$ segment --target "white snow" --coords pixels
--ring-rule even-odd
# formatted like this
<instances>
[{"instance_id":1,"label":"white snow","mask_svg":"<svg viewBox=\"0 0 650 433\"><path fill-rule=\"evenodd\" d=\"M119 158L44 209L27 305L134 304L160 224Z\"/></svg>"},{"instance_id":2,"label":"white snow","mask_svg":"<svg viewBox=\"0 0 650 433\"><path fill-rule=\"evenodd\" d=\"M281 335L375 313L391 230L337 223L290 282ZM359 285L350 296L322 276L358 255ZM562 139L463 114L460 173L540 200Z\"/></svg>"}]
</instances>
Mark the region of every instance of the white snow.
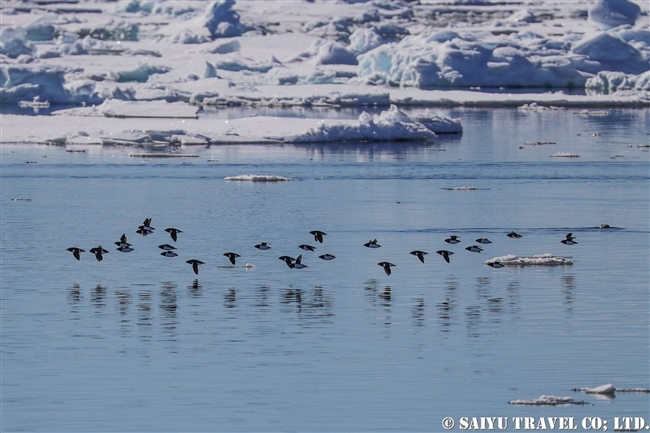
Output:
<instances>
[{"instance_id":1,"label":"white snow","mask_svg":"<svg viewBox=\"0 0 650 433\"><path fill-rule=\"evenodd\" d=\"M157 109L149 101L191 105L234 106L423 107L455 106L488 107L506 106L532 110L561 107L587 108L650 107L650 29L647 1L588 0L513 3L450 1L446 6L436 2L340 1L294 2L217 0L101 2L82 0L61 10L55 4L6 0L0 12L0 101L7 106L34 101L54 106L59 104L86 105L85 110L61 112L58 121L70 128L54 125L53 134L60 138L84 129L90 137L121 132L105 117L112 112L131 117L140 112L150 117L185 111L179 108ZM280 141L428 139L435 134L462 131L458 119L442 119L427 111L412 114L408 120L395 117L391 108L379 117L362 116L355 122L322 123L286 122L274 127L268 119L250 119L250 127L221 133L203 123L178 129L215 140L251 140ZM25 119L15 116L3 124L3 141L22 141L26 135L39 136L32 124L49 124L38 115ZM565 94L567 88L587 89L584 95ZM79 128L77 116L96 116ZM531 88L530 92L508 93L514 88Z\"/></svg>"},{"instance_id":2,"label":"white snow","mask_svg":"<svg viewBox=\"0 0 650 433\"><path fill-rule=\"evenodd\" d=\"M557 266L572 265L573 263L569 258L561 256L556 256L548 253L530 256L518 256L510 254L505 256L495 257L485 261L485 264L500 263L505 266Z\"/></svg>"}]
</instances>

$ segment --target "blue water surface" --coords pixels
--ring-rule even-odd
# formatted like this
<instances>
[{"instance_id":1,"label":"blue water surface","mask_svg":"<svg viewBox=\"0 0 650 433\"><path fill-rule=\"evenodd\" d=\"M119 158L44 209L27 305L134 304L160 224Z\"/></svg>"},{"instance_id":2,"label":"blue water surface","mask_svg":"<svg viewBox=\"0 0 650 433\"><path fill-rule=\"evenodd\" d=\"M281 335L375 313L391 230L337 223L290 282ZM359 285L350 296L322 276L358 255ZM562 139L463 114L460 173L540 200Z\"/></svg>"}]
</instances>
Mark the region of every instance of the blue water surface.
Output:
<instances>
[{"instance_id":1,"label":"blue water surface","mask_svg":"<svg viewBox=\"0 0 650 433\"><path fill-rule=\"evenodd\" d=\"M64 146L2 145L1 251L2 431L440 431L443 417L480 416L539 416L601 417L613 424L613 417L636 416L650 420L648 393L617 393L614 398L600 398L571 390L611 383L620 388L650 388L649 259L649 110L615 110L602 117L564 110L544 112L456 109L439 112L462 119L463 135L442 136L432 143L349 143L290 145L224 145L181 148L180 152L199 157L170 159L129 157L130 152L168 152L164 149L99 146L74 147L85 152L67 152ZM546 253L572 257L573 266L492 269L483 261L508 254L531 255ZM513 406L509 400L533 399L543 395L569 396L589 404L561 406ZM223 178L249 174L283 176L291 182L235 182ZM277 257L301 255L306 269L290 269ZM465 251L480 236L493 240L480 254ZM114 244L124 232L135 251L121 254ZM143 238L134 232L150 216L155 232ZM179 257L163 258L158 244L175 244ZM88 250L100 245L110 251L100 263ZM183 230L176 243L163 231L170 226ZM233 267L222 254L230 250L242 255ZM66 248L74 246L87 250L78 262ZM328 233L321 245L308 232L318 229ZM569 247L559 242L572 232L579 244ZM422 264L409 252L415 249L429 252ZM389 277L377 263L383 260L395 264ZM448 264L435 251L444 249L454 252ZM188 259L204 261L196 276ZM454 233L462 243L450 246L443 241ZM382 247L370 250L363 244L375 238ZM315 253L297 249L300 244L316 245ZM253 246L264 241L273 249L263 252ZM560 152L580 155L573 158L550 157ZM505 237L512 230L524 235L520 240ZM317 257L327 252L337 257L330 262ZM537 140L554 144L526 145Z\"/></svg>"}]
</instances>

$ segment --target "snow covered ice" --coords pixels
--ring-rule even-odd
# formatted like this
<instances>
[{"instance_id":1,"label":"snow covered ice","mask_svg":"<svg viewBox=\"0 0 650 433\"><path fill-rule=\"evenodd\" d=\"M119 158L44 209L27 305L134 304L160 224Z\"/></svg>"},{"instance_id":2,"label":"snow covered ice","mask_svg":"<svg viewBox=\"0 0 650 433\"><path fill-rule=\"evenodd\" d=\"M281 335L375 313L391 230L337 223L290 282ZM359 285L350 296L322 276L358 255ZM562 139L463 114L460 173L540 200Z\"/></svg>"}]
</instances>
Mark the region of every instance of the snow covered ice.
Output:
<instances>
[{"instance_id":1,"label":"snow covered ice","mask_svg":"<svg viewBox=\"0 0 650 433\"><path fill-rule=\"evenodd\" d=\"M0 33L0 96L3 106L27 105L31 101L56 105L102 106L108 102L128 101L142 107L141 112L157 113L159 101L197 106L364 107L506 106L519 107L530 103L556 107L615 106L648 106L650 102L650 30L646 1L553 1L522 5L514 2L451 2L442 6L434 2L344 1L295 2L291 8L274 1L239 2L233 0L173 2L167 1L92 2L83 0L63 8L54 3L3 2L2 18L4 25ZM270 140L279 132L300 141L323 140L423 140L435 133L459 132L458 122L438 117L432 112L403 121L392 118L395 123L385 128L386 118L363 117L354 125L289 125L266 131ZM28 121L15 116L3 125L3 141L23 140L20 131ZM87 129L117 132L103 116L93 116ZM215 134L222 140L240 142L265 137L228 135L225 130ZM189 129L185 133L214 136L216 131ZM66 117L87 116L82 110L58 113ZM563 89L586 89L585 95L566 94ZM265 129L266 119L247 119ZM509 88L525 88L529 92L506 93ZM77 131L59 131L60 136Z\"/></svg>"}]
</instances>

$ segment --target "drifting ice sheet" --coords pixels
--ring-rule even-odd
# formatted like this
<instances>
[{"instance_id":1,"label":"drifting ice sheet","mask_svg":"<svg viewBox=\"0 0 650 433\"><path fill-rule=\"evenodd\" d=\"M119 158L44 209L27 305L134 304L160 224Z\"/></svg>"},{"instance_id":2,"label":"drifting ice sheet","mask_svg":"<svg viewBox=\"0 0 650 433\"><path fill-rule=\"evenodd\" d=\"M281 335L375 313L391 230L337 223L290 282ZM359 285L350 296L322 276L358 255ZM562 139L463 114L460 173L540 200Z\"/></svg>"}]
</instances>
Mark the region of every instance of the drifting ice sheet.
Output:
<instances>
[{"instance_id":1,"label":"drifting ice sheet","mask_svg":"<svg viewBox=\"0 0 650 433\"><path fill-rule=\"evenodd\" d=\"M573 262L567 257L559 256L555 256L549 253L539 255L527 256L522 257L510 254L505 256L496 257L485 261L485 264L500 263L505 266L556 266L573 265Z\"/></svg>"}]
</instances>

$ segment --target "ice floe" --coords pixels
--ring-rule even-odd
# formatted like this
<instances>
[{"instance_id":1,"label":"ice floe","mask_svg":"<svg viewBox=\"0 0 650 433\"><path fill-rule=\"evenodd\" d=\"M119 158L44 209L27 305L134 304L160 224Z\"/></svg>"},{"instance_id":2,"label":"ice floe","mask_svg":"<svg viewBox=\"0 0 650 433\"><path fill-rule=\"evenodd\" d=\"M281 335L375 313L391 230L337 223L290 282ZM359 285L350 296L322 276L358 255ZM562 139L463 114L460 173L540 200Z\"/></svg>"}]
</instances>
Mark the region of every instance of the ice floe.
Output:
<instances>
[{"instance_id":1,"label":"ice floe","mask_svg":"<svg viewBox=\"0 0 650 433\"><path fill-rule=\"evenodd\" d=\"M286 177L274 175L259 175L251 174L249 175L242 175L225 177L224 180L229 181L237 181L260 182L279 182L290 181L293 179Z\"/></svg>"},{"instance_id":2,"label":"ice floe","mask_svg":"<svg viewBox=\"0 0 650 433\"><path fill-rule=\"evenodd\" d=\"M509 401L509 404L514 405L521 405L544 406L571 405L584 405L588 404L587 402L574 400L572 397L561 397L549 395L543 395L538 398L530 400L513 400Z\"/></svg>"},{"instance_id":3,"label":"ice floe","mask_svg":"<svg viewBox=\"0 0 650 433\"><path fill-rule=\"evenodd\" d=\"M578 154L563 152L559 152L552 155L550 155L550 157L561 158L578 158L579 156Z\"/></svg>"},{"instance_id":4,"label":"ice floe","mask_svg":"<svg viewBox=\"0 0 650 433\"><path fill-rule=\"evenodd\" d=\"M552 255L553 254L548 253L530 256L518 256L510 254L503 256L493 258L485 261L487 265L495 263L499 263L505 266L558 266L573 265L573 261L568 257Z\"/></svg>"}]
</instances>

